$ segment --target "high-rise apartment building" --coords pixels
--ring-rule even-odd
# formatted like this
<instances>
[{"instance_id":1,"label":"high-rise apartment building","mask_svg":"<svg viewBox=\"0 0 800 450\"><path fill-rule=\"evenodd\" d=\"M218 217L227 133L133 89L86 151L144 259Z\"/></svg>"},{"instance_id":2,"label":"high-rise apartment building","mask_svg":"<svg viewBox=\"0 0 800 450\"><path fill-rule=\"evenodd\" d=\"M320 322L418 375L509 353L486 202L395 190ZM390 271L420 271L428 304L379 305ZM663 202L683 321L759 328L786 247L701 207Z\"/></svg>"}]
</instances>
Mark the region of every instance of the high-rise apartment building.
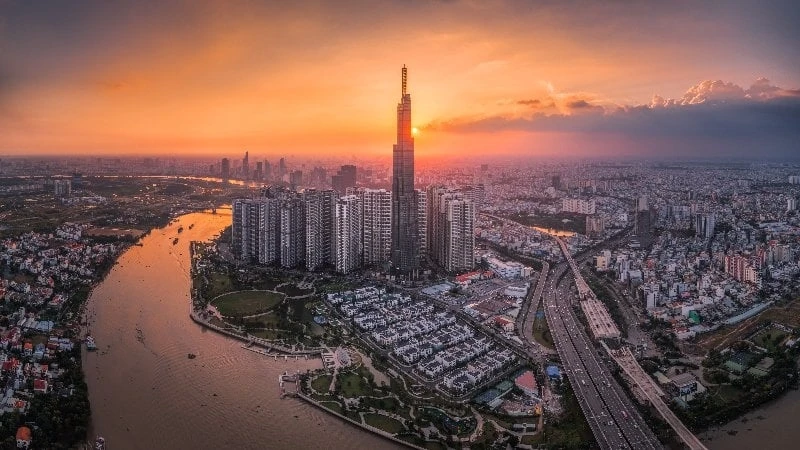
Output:
<instances>
[{"instance_id":1,"label":"high-rise apartment building","mask_svg":"<svg viewBox=\"0 0 800 450\"><path fill-rule=\"evenodd\" d=\"M563 198L562 201L562 211L566 212L582 214L595 214L596 210L596 204L594 199L584 200L586 199L572 198Z\"/></svg>"},{"instance_id":2,"label":"high-rise apartment building","mask_svg":"<svg viewBox=\"0 0 800 450\"><path fill-rule=\"evenodd\" d=\"M284 267L294 267L301 263L305 256L305 211L295 192L272 187L263 189L259 197L234 200L232 206L232 250L235 256L241 260L257 262L261 264L279 264Z\"/></svg>"},{"instance_id":3,"label":"high-rise apartment building","mask_svg":"<svg viewBox=\"0 0 800 450\"><path fill-rule=\"evenodd\" d=\"M428 224L427 215L428 214L427 207L427 191L422 189L416 189L415 191L417 208L417 228L418 232L417 236L418 242L418 256L422 262L424 260L428 250L427 237L427 222Z\"/></svg>"},{"instance_id":4,"label":"high-rise apartment building","mask_svg":"<svg viewBox=\"0 0 800 450\"><path fill-rule=\"evenodd\" d=\"M383 189L360 189L359 194L361 199L363 227L362 233L363 239L363 260L365 265L372 265L379 266L389 261L391 252L391 193Z\"/></svg>"},{"instance_id":5,"label":"high-rise apartment building","mask_svg":"<svg viewBox=\"0 0 800 450\"><path fill-rule=\"evenodd\" d=\"M57 198L67 198L71 196L71 181L68 179L58 179L54 181L54 196Z\"/></svg>"},{"instance_id":6,"label":"high-rise apartment building","mask_svg":"<svg viewBox=\"0 0 800 450\"><path fill-rule=\"evenodd\" d=\"M709 238L713 237L714 233L715 225L715 215L712 213L705 214L701 213L695 214L695 222L694 227L696 236L705 238Z\"/></svg>"},{"instance_id":7,"label":"high-rise apartment building","mask_svg":"<svg viewBox=\"0 0 800 450\"><path fill-rule=\"evenodd\" d=\"M411 97L407 90L407 69L404 65L401 74L401 100L397 107L397 141L393 148L392 210L391 257L393 268L401 273L413 275L418 266L417 211L416 199L414 187L414 142L411 125Z\"/></svg>"},{"instance_id":8,"label":"high-rise apartment building","mask_svg":"<svg viewBox=\"0 0 800 450\"><path fill-rule=\"evenodd\" d=\"M475 241L474 236L475 206L471 200L461 199L454 199L446 202L446 220L445 225L446 257L441 265L449 272L470 271L474 266L474 253Z\"/></svg>"},{"instance_id":9,"label":"high-rise apartment building","mask_svg":"<svg viewBox=\"0 0 800 450\"><path fill-rule=\"evenodd\" d=\"M335 255L335 268L338 273L347 273L361 266L362 251L361 244L362 224L360 199L354 195L348 195L339 198L336 203L335 207L334 228L333 232Z\"/></svg>"},{"instance_id":10,"label":"high-rise apartment building","mask_svg":"<svg viewBox=\"0 0 800 450\"><path fill-rule=\"evenodd\" d=\"M305 211L305 245L306 249L305 262L307 270L317 270L322 267L333 263L333 257L334 253L333 244L334 212L336 200L336 193L331 190L319 190L309 189L302 192Z\"/></svg>"},{"instance_id":11,"label":"high-rise apartment building","mask_svg":"<svg viewBox=\"0 0 800 450\"><path fill-rule=\"evenodd\" d=\"M250 174L249 167L249 151L246 151L242 161L242 178L246 180L249 179Z\"/></svg>"},{"instance_id":12,"label":"high-rise apartment building","mask_svg":"<svg viewBox=\"0 0 800 450\"><path fill-rule=\"evenodd\" d=\"M292 268L297 266L305 259L305 208L300 198L296 196L293 196L282 199L280 207L280 266L287 268Z\"/></svg>"},{"instance_id":13,"label":"high-rise apartment building","mask_svg":"<svg viewBox=\"0 0 800 450\"><path fill-rule=\"evenodd\" d=\"M471 200L466 199L463 192L448 189L442 186L429 186L427 193L427 238L429 254L432 260L448 271L453 272L463 271L472 269L474 265L474 239L475 205Z\"/></svg>"},{"instance_id":14,"label":"high-rise apartment building","mask_svg":"<svg viewBox=\"0 0 800 450\"><path fill-rule=\"evenodd\" d=\"M237 258L241 260L257 262L261 264L273 264L278 260L279 226L280 215L278 199L263 196L258 198L244 199L234 199L232 206L232 251Z\"/></svg>"}]
</instances>

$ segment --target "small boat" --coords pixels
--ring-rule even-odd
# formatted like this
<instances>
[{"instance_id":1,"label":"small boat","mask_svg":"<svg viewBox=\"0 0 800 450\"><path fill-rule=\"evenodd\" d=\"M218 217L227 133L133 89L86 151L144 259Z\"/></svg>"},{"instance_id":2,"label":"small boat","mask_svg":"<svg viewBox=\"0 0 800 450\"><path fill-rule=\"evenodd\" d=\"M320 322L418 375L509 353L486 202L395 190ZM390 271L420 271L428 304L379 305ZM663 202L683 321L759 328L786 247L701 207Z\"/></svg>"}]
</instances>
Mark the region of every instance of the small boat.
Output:
<instances>
[{"instance_id":1,"label":"small boat","mask_svg":"<svg viewBox=\"0 0 800 450\"><path fill-rule=\"evenodd\" d=\"M190 224L189 227L190 231L194 226L194 224Z\"/></svg>"},{"instance_id":2,"label":"small boat","mask_svg":"<svg viewBox=\"0 0 800 450\"><path fill-rule=\"evenodd\" d=\"M189 353L188 355L188 359L195 359L196 357L196 355L192 353Z\"/></svg>"},{"instance_id":3,"label":"small boat","mask_svg":"<svg viewBox=\"0 0 800 450\"><path fill-rule=\"evenodd\" d=\"M184 229L183 226L180 226L177 230L178 233L182 233Z\"/></svg>"},{"instance_id":4,"label":"small boat","mask_svg":"<svg viewBox=\"0 0 800 450\"><path fill-rule=\"evenodd\" d=\"M96 440L95 441L95 447L94 445L95 450L105 450L106 446L105 443L105 439L101 436L97 436Z\"/></svg>"},{"instance_id":5,"label":"small boat","mask_svg":"<svg viewBox=\"0 0 800 450\"><path fill-rule=\"evenodd\" d=\"M173 245L176 245L178 243L179 239L180 238L175 237L177 238L174 238L173 243Z\"/></svg>"},{"instance_id":6,"label":"small boat","mask_svg":"<svg viewBox=\"0 0 800 450\"><path fill-rule=\"evenodd\" d=\"M86 347L88 351L93 351L97 350L97 347L94 339L91 335L87 335L85 341Z\"/></svg>"}]
</instances>

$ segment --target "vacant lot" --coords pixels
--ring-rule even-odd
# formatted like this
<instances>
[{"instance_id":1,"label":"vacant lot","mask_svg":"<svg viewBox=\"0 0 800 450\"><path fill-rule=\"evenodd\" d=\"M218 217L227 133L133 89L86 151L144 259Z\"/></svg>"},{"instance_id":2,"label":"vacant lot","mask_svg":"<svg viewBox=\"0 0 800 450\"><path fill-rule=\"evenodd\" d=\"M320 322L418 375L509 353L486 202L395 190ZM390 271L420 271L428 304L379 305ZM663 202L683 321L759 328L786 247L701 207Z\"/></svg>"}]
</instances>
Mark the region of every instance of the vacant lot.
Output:
<instances>
[{"instance_id":1,"label":"vacant lot","mask_svg":"<svg viewBox=\"0 0 800 450\"><path fill-rule=\"evenodd\" d=\"M240 317L253 315L267 312L276 306L285 298L285 294L269 291L238 291L217 297L212 303L223 316L230 317Z\"/></svg>"}]
</instances>

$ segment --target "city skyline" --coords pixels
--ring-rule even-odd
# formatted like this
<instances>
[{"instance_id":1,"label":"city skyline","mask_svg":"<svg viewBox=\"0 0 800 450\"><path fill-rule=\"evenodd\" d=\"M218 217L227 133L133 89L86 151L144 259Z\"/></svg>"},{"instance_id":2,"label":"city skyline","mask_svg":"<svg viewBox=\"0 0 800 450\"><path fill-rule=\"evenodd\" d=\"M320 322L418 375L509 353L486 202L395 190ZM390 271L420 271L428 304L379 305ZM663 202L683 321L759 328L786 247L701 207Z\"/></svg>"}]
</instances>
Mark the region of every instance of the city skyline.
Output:
<instances>
[{"instance_id":1,"label":"city skyline","mask_svg":"<svg viewBox=\"0 0 800 450\"><path fill-rule=\"evenodd\" d=\"M744 2L708 2L692 5L489 2L382 3L307 4L289 8L263 3L165 3L144 8L128 2L35 5L11 1L0 5L0 135L0 155L118 154L218 154L295 155L336 154L370 157L385 154L393 120L385 107L397 94L392 74L401 63L415 68L415 128L420 129L418 158L492 155L526 157L600 157L604 156L794 158L800 95L800 69L793 46L799 9L790 2L771 2L767 7ZM407 26L390 26L401 15Z\"/></svg>"}]
</instances>

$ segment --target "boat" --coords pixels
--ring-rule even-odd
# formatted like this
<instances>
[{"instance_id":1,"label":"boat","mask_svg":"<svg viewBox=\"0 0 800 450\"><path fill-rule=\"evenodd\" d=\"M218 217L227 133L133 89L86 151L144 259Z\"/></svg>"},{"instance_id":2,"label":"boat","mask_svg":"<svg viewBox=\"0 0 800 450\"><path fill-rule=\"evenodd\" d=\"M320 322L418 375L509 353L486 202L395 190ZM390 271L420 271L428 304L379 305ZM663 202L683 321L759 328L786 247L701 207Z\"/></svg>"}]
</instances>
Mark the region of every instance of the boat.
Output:
<instances>
[{"instance_id":1,"label":"boat","mask_svg":"<svg viewBox=\"0 0 800 450\"><path fill-rule=\"evenodd\" d=\"M95 447L94 445L95 450L104 450L106 449L105 440L102 436L97 436L97 437L95 441Z\"/></svg>"},{"instance_id":2,"label":"boat","mask_svg":"<svg viewBox=\"0 0 800 450\"><path fill-rule=\"evenodd\" d=\"M88 351L93 351L97 350L97 347L94 339L91 335L87 335L85 341L86 347Z\"/></svg>"},{"instance_id":3,"label":"boat","mask_svg":"<svg viewBox=\"0 0 800 450\"><path fill-rule=\"evenodd\" d=\"M179 239L180 238L175 237L177 238L174 238L173 243L173 245L176 245L178 243Z\"/></svg>"},{"instance_id":4,"label":"boat","mask_svg":"<svg viewBox=\"0 0 800 450\"><path fill-rule=\"evenodd\" d=\"M179 233L183 232L184 229L183 226L180 226L177 230L178 234Z\"/></svg>"}]
</instances>

